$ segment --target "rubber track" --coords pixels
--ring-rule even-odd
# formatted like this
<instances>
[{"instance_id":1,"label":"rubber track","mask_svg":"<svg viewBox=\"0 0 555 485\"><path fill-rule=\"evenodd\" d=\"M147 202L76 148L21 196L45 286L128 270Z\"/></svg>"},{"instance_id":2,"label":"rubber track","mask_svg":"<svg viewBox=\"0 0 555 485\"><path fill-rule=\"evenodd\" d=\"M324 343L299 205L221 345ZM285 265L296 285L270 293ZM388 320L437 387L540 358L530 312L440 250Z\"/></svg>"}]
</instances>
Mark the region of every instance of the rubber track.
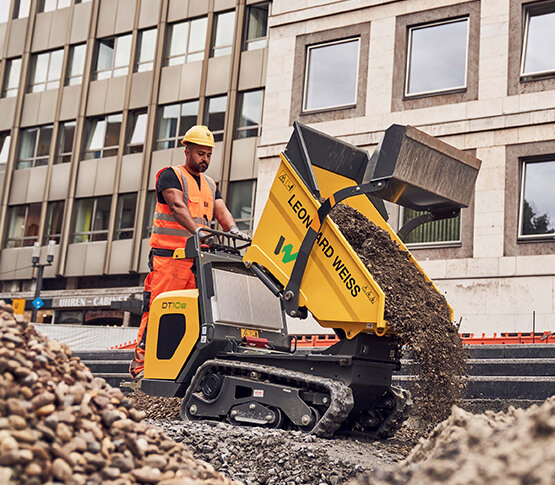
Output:
<instances>
[{"instance_id":1,"label":"rubber track","mask_svg":"<svg viewBox=\"0 0 555 485\"><path fill-rule=\"evenodd\" d=\"M394 409L375 432L365 434L374 438L378 438L382 439L392 437L395 433L402 425L409 415L412 405L411 395L409 391L404 389L399 386L391 386L390 390L394 397L396 405Z\"/></svg>"},{"instance_id":2,"label":"rubber track","mask_svg":"<svg viewBox=\"0 0 555 485\"><path fill-rule=\"evenodd\" d=\"M351 389L342 382L294 371L287 370L272 366L258 365L235 361L211 360L204 363L195 374L181 404L181 419L189 419L186 413L187 403L203 377L208 370L223 371L236 376L239 375L249 378L249 373L256 372L261 376L257 380L267 380L274 384L282 384L289 387L293 384L296 388L325 389L329 392L331 401L326 411L310 433L320 437L330 437L341 425L347 418L354 404L352 393Z\"/></svg>"}]
</instances>

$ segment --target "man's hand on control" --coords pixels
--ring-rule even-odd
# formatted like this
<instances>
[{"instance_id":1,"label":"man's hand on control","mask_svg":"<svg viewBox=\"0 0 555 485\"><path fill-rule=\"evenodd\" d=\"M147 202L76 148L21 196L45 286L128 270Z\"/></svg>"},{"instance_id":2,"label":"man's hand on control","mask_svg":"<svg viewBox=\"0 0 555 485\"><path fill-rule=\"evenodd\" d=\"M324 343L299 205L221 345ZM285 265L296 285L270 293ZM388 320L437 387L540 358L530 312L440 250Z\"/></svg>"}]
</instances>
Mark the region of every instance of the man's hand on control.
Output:
<instances>
[{"instance_id":1,"label":"man's hand on control","mask_svg":"<svg viewBox=\"0 0 555 485\"><path fill-rule=\"evenodd\" d=\"M240 238L244 240L250 241L251 237L247 234L239 230L239 229L236 225L232 225L229 229L229 233Z\"/></svg>"}]
</instances>

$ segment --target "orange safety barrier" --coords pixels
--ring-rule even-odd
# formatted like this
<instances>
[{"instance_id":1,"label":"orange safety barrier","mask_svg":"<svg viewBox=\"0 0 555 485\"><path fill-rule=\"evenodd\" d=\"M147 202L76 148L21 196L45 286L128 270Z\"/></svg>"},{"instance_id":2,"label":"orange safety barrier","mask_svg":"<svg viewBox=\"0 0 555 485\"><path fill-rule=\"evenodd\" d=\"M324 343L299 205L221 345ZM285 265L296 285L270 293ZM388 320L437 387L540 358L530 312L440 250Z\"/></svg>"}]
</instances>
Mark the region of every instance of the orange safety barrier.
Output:
<instances>
[{"instance_id":1,"label":"orange safety barrier","mask_svg":"<svg viewBox=\"0 0 555 485\"><path fill-rule=\"evenodd\" d=\"M131 349L135 349L137 343L136 339L131 341L125 342L125 343L110 347L109 348L108 350L120 350Z\"/></svg>"},{"instance_id":2,"label":"orange safety barrier","mask_svg":"<svg viewBox=\"0 0 555 485\"><path fill-rule=\"evenodd\" d=\"M473 334L459 334L465 345L503 344L512 344L555 343L555 332L546 332L533 334L531 333L502 333L498 336L496 332L491 336L487 336L484 332L480 337ZM305 335L301 336L297 336L297 347L326 347L336 343L340 340L334 335Z\"/></svg>"},{"instance_id":3,"label":"orange safety barrier","mask_svg":"<svg viewBox=\"0 0 555 485\"><path fill-rule=\"evenodd\" d=\"M480 337L470 333L459 334L465 345L480 345L503 344L555 344L555 332L531 333L519 333L502 333L498 336L496 332L491 336L486 336L484 332ZM327 347L339 342L339 338L335 335L331 334L323 335L308 335L296 336L297 340L297 347ZM111 347L108 350L113 350L134 349L137 342L134 340Z\"/></svg>"}]
</instances>

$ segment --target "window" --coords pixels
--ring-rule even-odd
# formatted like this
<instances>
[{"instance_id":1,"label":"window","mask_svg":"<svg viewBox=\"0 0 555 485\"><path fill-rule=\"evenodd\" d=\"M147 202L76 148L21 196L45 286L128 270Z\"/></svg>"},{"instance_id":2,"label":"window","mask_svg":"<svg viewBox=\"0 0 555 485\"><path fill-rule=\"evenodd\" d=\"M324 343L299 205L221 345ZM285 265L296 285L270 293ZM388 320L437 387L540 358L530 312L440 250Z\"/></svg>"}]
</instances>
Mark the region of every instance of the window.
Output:
<instances>
[{"instance_id":1,"label":"window","mask_svg":"<svg viewBox=\"0 0 555 485\"><path fill-rule=\"evenodd\" d=\"M143 109L129 113L127 136L125 153L142 153L144 149L147 121L147 110Z\"/></svg>"},{"instance_id":2,"label":"window","mask_svg":"<svg viewBox=\"0 0 555 485\"><path fill-rule=\"evenodd\" d=\"M405 96L428 94L452 90L462 89L466 88L468 29L468 19L460 19L436 24L410 28L409 38L407 76L405 87Z\"/></svg>"},{"instance_id":3,"label":"window","mask_svg":"<svg viewBox=\"0 0 555 485\"><path fill-rule=\"evenodd\" d=\"M239 93L237 105L238 107L236 138L244 138L256 136L259 136L262 123L263 90L252 91Z\"/></svg>"},{"instance_id":4,"label":"window","mask_svg":"<svg viewBox=\"0 0 555 485\"><path fill-rule=\"evenodd\" d=\"M40 221L41 203L36 203L27 205L13 206L8 208L7 217L7 236L5 244L5 248L13 248L31 246L37 241Z\"/></svg>"},{"instance_id":5,"label":"window","mask_svg":"<svg viewBox=\"0 0 555 485\"><path fill-rule=\"evenodd\" d=\"M238 226L242 230L251 230L253 211L253 199L255 191L255 180L243 180L245 181L229 182L228 204L227 204Z\"/></svg>"},{"instance_id":6,"label":"window","mask_svg":"<svg viewBox=\"0 0 555 485\"><path fill-rule=\"evenodd\" d=\"M526 13L525 27L522 56L521 69L521 76L538 76L555 73L555 56L553 55L552 46L555 45L555 4L551 3L550 5L543 5L528 9Z\"/></svg>"},{"instance_id":7,"label":"window","mask_svg":"<svg viewBox=\"0 0 555 485\"><path fill-rule=\"evenodd\" d=\"M461 239L460 229L461 225L461 214L454 218L435 221L424 224L419 226L410 233L404 242L408 244L448 243L460 243ZM417 211L407 208L402 208L402 222L401 226L407 222L420 215L427 213L426 211Z\"/></svg>"},{"instance_id":8,"label":"window","mask_svg":"<svg viewBox=\"0 0 555 485\"><path fill-rule=\"evenodd\" d=\"M150 29L148 30L144 30L139 33L136 62L135 63L134 72L142 72L149 71L153 69L156 47L157 29Z\"/></svg>"},{"instance_id":9,"label":"window","mask_svg":"<svg viewBox=\"0 0 555 485\"><path fill-rule=\"evenodd\" d=\"M71 6L71 0L39 0L39 4L38 11L41 12L46 12Z\"/></svg>"},{"instance_id":10,"label":"window","mask_svg":"<svg viewBox=\"0 0 555 485\"><path fill-rule=\"evenodd\" d=\"M552 160L542 161L526 161L522 163L522 175L520 205L519 238L533 238L544 237L555 238L555 200L553 197L553 186L555 182L555 156Z\"/></svg>"},{"instance_id":11,"label":"window","mask_svg":"<svg viewBox=\"0 0 555 485\"><path fill-rule=\"evenodd\" d=\"M73 225L74 228L72 242L75 243L99 241L103 241L107 240L111 200L111 196L103 196L105 197L76 199L75 203Z\"/></svg>"},{"instance_id":12,"label":"window","mask_svg":"<svg viewBox=\"0 0 555 485\"><path fill-rule=\"evenodd\" d=\"M253 50L266 47L267 43L267 37L268 19L270 3L266 2L247 6L247 20L244 50Z\"/></svg>"},{"instance_id":13,"label":"window","mask_svg":"<svg viewBox=\"0 0 555 485\"><path fill-rule=\"evenodd\" d=\"M131 48L132 34L99 40L97 46L96 66L94 72L93 79L98 80L127 75L129 66Z\"/></svg>"},{"instance_id":14,"label":"window","mask_svg":"<svg viewBox=\"0 0 555 485\"><path fill-rule=\"evenodd\" d=\"M84 159L92 159L112 156L116 156L118 151L120 134L122 119L122 114L114 114L98 117L90 118L87 122L87 127L85 140Z\"/></svg>"},{"instance_id":15,"label":"window","mask_svg":"<svg viewBox=\"0 0 555 485\"><path fill-rule=\"evenodd\" d=\"M0 0L0 23L8 22L10 4L10 0Z\"/></svg>"},{"instance_id":16,"label":"window","mask_svg":"<svg viewBox=\"0 0 555 485\"><path fill-rule=\"evenodd\" d=\"M82 84L85 62L86 48L86 44L82 44L76 45L70 47L68 62L68 67L66 75L65 85L77 85Z\"/></svg>"},{"instance_id":17,"label":"window","mask_svg":"<svg viewBox=\"0 0 555 485\"><path fill-rule=\"evenodd\" d=\"M26 128L21 130L19 153L16 162L16 169L22 169L46 165L48 164L50 146L52 137L53 125L46 125L46 126Z\"/></svg>"},{"instance_id":18,"label":"window","mask_svg":"<svg viewBox=\"0 0 555 485\"><path fill-rule=\"evenodd\" d=\"M48 203L47 209L45 230L42 244L47 245L49 240L53 240L57 243L60 243L61 234L63 225L63 216L65 201L54 201Z\"/></svg>"},{"instance_id":19,"label":"window","mask_svg":"<svg viewBox=\"0 0 555 485\"><path fill-rule=\"evenodd\" d=\"M18 19L19 18L25 18L29 16L30 9L30 5L31 1L29 0L17 0L15 1L14 10L14 18Z\"/></svg>"},{"instance_id":20,"label":"window","mask_svg":"<svg viewBox=\"0 0 555 485\"><path fill-rule=\"evenodd\" d=\"M309 46L307 56L303 111L321 110L333 108L355 106L357 99L358 62L359 57L360 39L350 39L341 41L324 44Z\"/></svg>"},{"instance_id":21,"label":"window","mask_svg":"<svg viewBox=\"0 0 555 485\"><path fill-rule=\"evenodd\" d=\"M21 58L15 58L7 61L4 79L4 84L2 92L2 97L13 97L17 96L19 84L21 69L21 65L22 61Z\"/></svg>"},{"instance_id":22,"label":"window","mask_svg":"<svg viewBox=\"0 0 555 485\"><path fill-rule=\"evenodd\" d=\"M168 33L168 43L166 61L166 65L170 66L182 64L188 62L203 60L206 40L207 26L207 17L203 17L198 19L173 24L169 26Z\"/></svg>"},{"instance_id":23,"label":"window","mask_svg":"<svg viewBox=\"0 0 555 485\"><path fill-rule=\"evenodd\" d=\"M28 92L41 92L47 90L59 88L61 75L64 51L61 49L59 50L37 54L31 56L30 79Z\"/></svg>"},{"instance_id":24,"label":"window","mask_svg":"<svg viewBox=\"0 0 555 485\"><path fill-rule=\"evenodd\" d=\"M153 219L157 200L156 199L156 191L149 191L147 194L146 199L144 216L143 231L143 239L150 237L153 225Z\"/></svg>"},{"instance_id":25,"label":"window","mask_svg":"<svg viewBox=\"0 0 555 485\"><path fill-rule=\"evenodd\" d=\"M55 164L62 163L66 163L71 161L76 123L75 121L68 121L59 124L58 141L55 160L54 161Z\"/></svg>"},{"instance_id":26,"label":"window","mask_svg":"<svg viewBox=\"0 0 555 485\"><path fill-rule=\"evenodd\" d=\"M228 11L230 12L219 13L215 15L214 23L213 36L211 50L211 57L216 57L230 55L232 51L235 17L235 11Z\"/></svg>"},{"instance_id":27,"label":"window","mask_svg":"<svg viewBox=\"0 0 555 485\"><path fill-rule=\"evenodd\" d=\"M204 123L213 133L215 141L222 141L225 122L225 115L227 103L227 95L207 99L205 105Z\"/></svg>"},{"instance_id":28,"label":"window","mask_svg":"<svg viewBox=\"0 0 555 485\"><path fill-rule=\"evenodd\" d=\"M134 232L134 223L136 210L137 194L135 193L131 193L129 194L123 194L119 196L116 219L115 240L132 239Z\"/></svg>"},{"instance_id":29,"label":"window","mask_svg":"<svg viewBox=\"0 0 555 485\"><path fill-rule=\"evenodd\" d=\"M161 150L165 149L178 147L181 140L188 129L196 124L198 115L199 104L196 100L179 104L164 106L159 108L158 123L157 150Z\"/></svg>"},{"instance_id":30,"label":"window","mask_svg":"<svg viewBox=\"0 0 555 485\"><path fill-rule=\"evenodd\" d=\"M7 163L8 162L10 145L11 141L11 137L10 132L4 132L0 134L0 173L5 172Z\"/></svg>"}]
</instances>

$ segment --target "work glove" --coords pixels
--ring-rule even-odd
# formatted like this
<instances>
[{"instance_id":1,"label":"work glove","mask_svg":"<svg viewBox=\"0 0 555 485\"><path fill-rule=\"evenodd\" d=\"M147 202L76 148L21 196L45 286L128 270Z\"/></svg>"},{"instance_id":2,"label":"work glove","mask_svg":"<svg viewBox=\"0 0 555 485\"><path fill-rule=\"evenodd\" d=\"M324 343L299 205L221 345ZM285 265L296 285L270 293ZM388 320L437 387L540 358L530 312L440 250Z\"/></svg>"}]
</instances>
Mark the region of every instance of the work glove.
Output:
<instances>
[{"instance_id":1,"label":"work glove","mask_svg":"<svg viewBox=\"0 0 555 485\"><path fill-rule=\"evenodd\" d=\"M215 240L214 235L208 231L200 230L198 236L199 234L199 238L202 245L212 246L214 244ZM210 237L205 237L208 236Z\"/></svg>"},{"instance_id":2,"label":"work glove","mask_svg":"<svg viewBox=\"0 0 555 485\"><path fill-rule=\"evenodd\" d=\"M232 225L229 230L229 233L240 238L244 240L250 241L251 237L247 234L239 230L239 229L236 225Z\"/></svg>"}]
</instances>

